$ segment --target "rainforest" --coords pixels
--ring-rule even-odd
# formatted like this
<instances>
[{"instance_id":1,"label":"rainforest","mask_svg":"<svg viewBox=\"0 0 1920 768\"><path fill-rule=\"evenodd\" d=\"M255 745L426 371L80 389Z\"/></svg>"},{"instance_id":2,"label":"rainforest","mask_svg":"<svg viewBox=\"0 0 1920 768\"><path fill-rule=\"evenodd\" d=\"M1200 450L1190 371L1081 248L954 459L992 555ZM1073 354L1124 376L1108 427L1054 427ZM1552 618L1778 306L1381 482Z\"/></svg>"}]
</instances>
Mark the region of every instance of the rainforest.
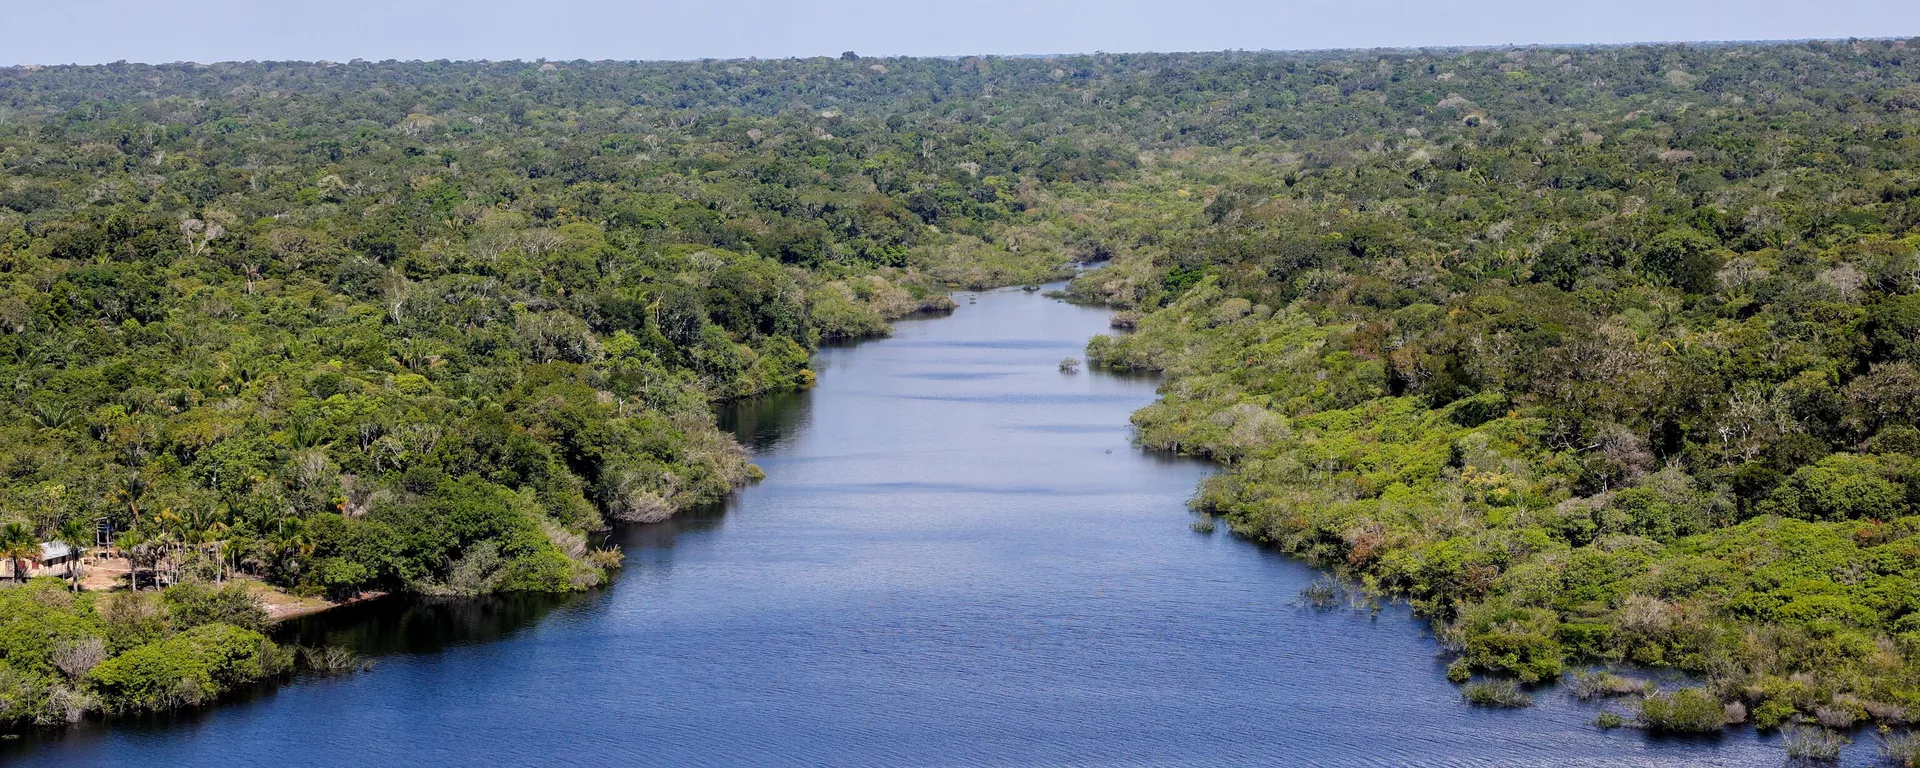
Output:
<instances>
[{"instance_id":1,"label":"rainforest","mask_svg":"<svg viewBox=\"0 0 1920 768\"><path fill-rule=\"evenodd\" d=\"M274 640L260 593L338 604L381 593L441 598L596 590L623 564L601 533L712 503L763 474L734 437L715 427L714 405L812 387L822 346L888 334L894 320L954 309L949 292L1062 280L1067 300L1113 310L1113 332L1086 345L1090 367L1160 374L1160 399L1132 416L1140 446L1217 462L1191 504L1236 534L1330 571L1325 590L1407 600L1431 625L1469 702L1512 705L1553 682L1622 703L1614 722L1660 731L1899 728L1920 712L1920 39L1774 44L935 58L836 58L641 63L384 61L14 67L0 70L0 370L0 555L20 577L47 540L89 543L116 578L55 570L0 592L0 721L15 729L202 704L297 669L352 669L356 662ZM1629 676L1668 669L1692 682L1654 692ZM1890 735L1887 748L1908 761L1916 745Z\"/></svg>"}]
</instances>

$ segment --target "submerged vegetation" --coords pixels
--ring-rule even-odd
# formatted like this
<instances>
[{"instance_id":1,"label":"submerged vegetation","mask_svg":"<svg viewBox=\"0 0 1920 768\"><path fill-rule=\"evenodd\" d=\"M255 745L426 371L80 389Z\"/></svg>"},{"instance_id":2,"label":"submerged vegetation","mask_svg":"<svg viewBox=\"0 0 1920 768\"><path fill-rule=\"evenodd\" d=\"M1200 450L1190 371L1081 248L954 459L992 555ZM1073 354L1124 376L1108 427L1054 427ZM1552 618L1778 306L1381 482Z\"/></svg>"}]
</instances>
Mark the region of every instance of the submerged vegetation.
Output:
<instances>
[{"instance_id":1,"label":"submerged vegetation","mask_svg":"<svg viewBox=\"0 0 1920 768\"><path fill-rule=\"evenodd\" d=\"M1718 730L1727 723L1725 707L1718 698L1699 688L1683 688L1669 692L1649 694L1639 702L1638 722L1641 727L1657 732L1709 732Z\"/></svg>"},{"instance_id":2,"label":"submerged vegetation","mask_svg":"<svg viewBox=\"0 0 1920 768\"><path fill-rule=\"evenodd\" d=\"M1796 726L1787 730L1783 739L1784 749L1789 757L1797 760L1815 762L1828 762L1837 760L1841 752L1852 741L1846 737L1829 729L1817 727Z\"/></svg>"},{"instance_id":3,"label":"submerged vegetation","mask_svg":"<svg viewBox=\"0 0 1920 768\"><path fill-rule=\"evenodd\" d=\"M1533 698L1523 691L1515 681L1508 679L1472 682L1461 687L1462 696L1467 703L1479 707L1502 708L1518 708L1532 706Z\"/></svg>"}]
</instances>

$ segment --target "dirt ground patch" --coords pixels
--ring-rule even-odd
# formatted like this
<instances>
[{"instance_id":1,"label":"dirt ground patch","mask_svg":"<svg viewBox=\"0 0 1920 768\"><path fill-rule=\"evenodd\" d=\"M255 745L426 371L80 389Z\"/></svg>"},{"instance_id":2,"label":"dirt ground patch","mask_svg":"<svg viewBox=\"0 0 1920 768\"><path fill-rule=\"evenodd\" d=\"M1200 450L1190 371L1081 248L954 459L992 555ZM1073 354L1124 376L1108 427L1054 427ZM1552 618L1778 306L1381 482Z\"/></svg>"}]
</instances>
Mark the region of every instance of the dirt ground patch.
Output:
<instances>
[{"instance_id":1,"label":"dirt ground patch","mask_svg":"<svg viewBox=\"0 0 1920 768\"><path fill-rule=\"evenodd\" d=\"M337 606L379 597L382 593L368 593L342 603L315 597L303 597L287 593L250 576L236 575L231 577L233 582L245 585L261 602L271 621L277 622L292 618L321 612ZM124 557L87 557L82 566L81 588L88 591L107 591L127 589L130 564Z\"/></svg>"}]
</instances>

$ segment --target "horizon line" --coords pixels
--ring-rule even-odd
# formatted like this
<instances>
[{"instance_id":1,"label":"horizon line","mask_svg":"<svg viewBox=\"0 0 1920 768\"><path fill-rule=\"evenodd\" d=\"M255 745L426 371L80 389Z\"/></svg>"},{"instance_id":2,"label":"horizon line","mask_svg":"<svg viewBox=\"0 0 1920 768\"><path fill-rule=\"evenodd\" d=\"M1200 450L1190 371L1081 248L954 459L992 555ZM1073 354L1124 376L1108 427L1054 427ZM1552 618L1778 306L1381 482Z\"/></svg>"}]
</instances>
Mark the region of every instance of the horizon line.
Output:
<instances>
[{"instance_id":1,"label":"horizon line","mask_svg":"<svg viewBox=\"0 0 1920 768\"><path fill-rule=\"evenodd\" d=\"M1626 42L1457 44L1453 45L1346 47L1279 49L1232 49L1161 51L1150 50L1037 53L898 54L863 55L853 51L859 60L887 61L892 60L1043 59L1105 56L1171 56L1233 54L1256 55L1288 55L1354 53L1428 53L1533 50L1619 49L1642 47L1710 47L1802 45L1811 43L1892 42L1920 41L1920 34L1861 37L1695 40L1649 40ZM233 59L202 62L187 60L160 62L138 62L124 59L92 63L32 63L0 64L0 70L24 69L91 68L126 65L150 67L285 64L331 65L448 63L455 64L569 63L606 64L677 64L743 62L784 62L841 59L845 53L808 56L593 59L561 59L548 57L493 59L489 58L375 59L357 57L344 61L325 59Z\"/></svg>"}]
</instances>

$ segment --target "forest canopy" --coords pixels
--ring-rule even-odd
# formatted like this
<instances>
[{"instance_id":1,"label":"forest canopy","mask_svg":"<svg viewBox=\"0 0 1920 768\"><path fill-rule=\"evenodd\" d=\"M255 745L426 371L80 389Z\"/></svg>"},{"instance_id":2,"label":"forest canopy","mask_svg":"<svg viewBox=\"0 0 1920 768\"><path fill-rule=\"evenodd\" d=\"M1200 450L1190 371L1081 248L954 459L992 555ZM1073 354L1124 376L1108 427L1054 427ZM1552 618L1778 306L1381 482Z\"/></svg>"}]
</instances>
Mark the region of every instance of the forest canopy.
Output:
<instances>
[{"instance_id":1,"label":"forest canopy","mask_svg":"<svg viewBox=\"0 0 1920 768\"><path fill-rule=\"evenodd\" d=\"M1345 134L1276 126L1289 140L1194 154L1212 185L1202 215L1159 250L1129 254L1073 282L1073 295L1134 308L1118 320L1138 332L1094 340L1087 354L1105 366L1166 371L1163 399L1134 417L1144 445L1215 458L1230 468L1205 482L1194 506L1225 517L1234 531L1339 570L1376 591L1412 599L1456 658L1449 674L1548 682L1590 663L1677 668L1706 680L1715 711L1768 728L1799 718L1836 728L1870 720L1901 724L1920 710L1920 315L1920 64L1902 41L1588 51L1514 50L1408 63L1388 57L1323 66L1312 97L1351 108ZM1641 713L1642 726L1665 729L1665 717Z\"/></svg>"},{"instance_id":2,"label":"forest canopy","mask_svg":"<svg viewBox=\"0 0 1920 768\"><path fill-rule=\"evenodd\" d=\"M1115 323L1138 331L1094 341L1098 365L1168 374L1162 401L1136 415L1142 443L1214 458L1230 470L1207 482L1196 502L1241 533L1417 601L1458 655L1455 672L1532 682L1590 661L1673 667L1713 679L1713 696L1757 713L1894 721L1920 706L1920 41L1043 57L620 62L253 62L0 68L0 518L40 541L102 520L135 559L133 585L148 595L72 597L40 582L5 594L0 629L22 638L55 637L67 652L101 646L94 664L67 671L42 639L0 642L0 720L54 722L78 712L190 705L287 667L250 618L208 620L152 602L237 575L335 599L371 590L450 595L600 584L618 553L594 551L589 534L717 499L755 474L743 450L712 425L714 401L809 386L809 355L821 342L886 333L888 320L941 307L950 288L1026 284L1069 275L1069 262L1107 262L1076 279L1069 295L1125 310Z\"/></svg>"}]
</instances>

